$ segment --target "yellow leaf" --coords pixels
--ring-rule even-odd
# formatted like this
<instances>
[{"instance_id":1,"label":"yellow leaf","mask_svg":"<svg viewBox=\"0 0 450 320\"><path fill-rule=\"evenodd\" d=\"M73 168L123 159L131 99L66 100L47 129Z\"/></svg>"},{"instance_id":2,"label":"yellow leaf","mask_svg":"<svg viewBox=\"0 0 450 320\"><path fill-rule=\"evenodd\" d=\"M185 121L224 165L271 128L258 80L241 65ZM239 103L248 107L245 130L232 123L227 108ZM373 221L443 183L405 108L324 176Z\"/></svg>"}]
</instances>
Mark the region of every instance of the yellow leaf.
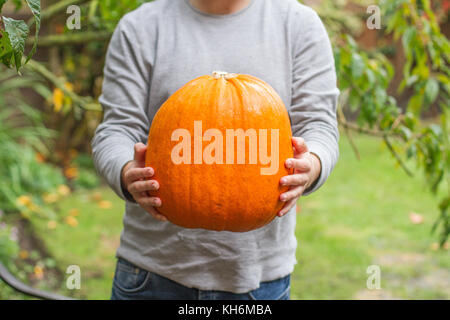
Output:
<instances>
[{"instance_id":1,"label":"yellow leaf","mask_svg":"<svg viewBox=\"0 0 450 320\"><path fill-rule=\"evenodd\" d=\"M66 195L70 194L70 188L68 186L64 185L59 185L57 190L60 195L63 196L68 196Z\"/></svg>"},{"instance_id":2,"label":"yellow leaf","mask_svg":"<svg viewBox=\"0 0 450 320\"><path fill-rule=\"evenodd\" d=\"M75 217L79 215L79 209L74 208L74 209L69 210L68 215Z\"/></svg>"},{"instance_id":3,"label":"yellow leaf","mask_svg":"<svg viewBox=\"0 0 450 320\"><path fill-rule=\"evenodd\" d=\"M93 201L97 201L97 202L102 200L102 196L101 193L97 192L93 193L91 197Z\"/></svg>"},{"instance_id":4,"label":"yellow leaf","mask_svg":"<svg viewBox=\"0 0 450 320\"><path fill-rule=\"evenodd\" d=\"M61 110L63 103L64 98L64 94L62 90L58 88L55 88L53 92L53 102L54 110L55 112L59 112Z\"/></svg>"},{"instance_id":5,"label":"yellow leaf","mask_svg":"<svg viewBox=\"0 0 450 320\"><path fill-rule=\"evenodd\" d=\"M65 221L69 226L74 227L78 226L78 221L75 217L71 216L67 216L65 219Z\"/></svg>"},{"instance_id":6,"label":"yellow leaf","mask_svg":"<svg viewBox=\"0 0 450 320\"><path fill-rule=\"evenodd\" d=\"M16 203L23 206L29 206L32 202L32 201L30 197L26 195L21 195L23 196L19 196L16 200Z\"/></svg>"},{"instance_id":7,"label":"yellow leaf","mask_svg":"<svg viewBox=\"0 0 450 320\"><path fill-rule=\"evenodd\" d=\"M38 163L42 163L45 162L45 158L42 154L38 153L36 153L35 158L35 159Z\"/></svg>"},{"instance_id":8,"label":"yellow leaf","mask_svg":"<svg viewBox=\"0 0 450 320\"><path fill-rule=\"evenodd\" d=\"M21 250L19 253L20 260L21 259L27 259L29 256L29 254L27 250Z\"/></svg>"},{"instance_id":9,"label":"yellow leaf","mask_svg":"<svg viewBox=\"0 0 450 320\"><path fill-rule=\"evenodd\" d=\"M57 222L53 220L49 221L48 220L47 227L48 229L52 230L56 228L57 226Z\"/></svg>"},{"instance_id":10,"label":"yellow leaf","mask_svg":"<svg viewBox=\"0 0 450 320\"><path fill-rule=\"evenodd\" d=\"M65 83L65 88L69 90L69 91L73 91L74 86L73 85L72 83L68 82Z\"/></svg>"},{"instance_id":11,"label":"yellow leaf","mask_svg":"<svg viewBox=\"0 0 450 320\"><path fill-rule=\"evenodd\" d=\"M34 274L37 279L42 279L44 275L44 272L42 267L38 265L37 264L34 268Z\"/></svg>"},{"instance_id":12,"label":"yellow leaf","mask_svg":"<svg viewBox=\"0 0 450 320\"><path fill-rule=\"evenodd\" d=\"M433 251L437 251L439 248L439 244L437 243L433 243L430 245L430 249Z\"/></svg>"},{"instance_id":13,"label":"yellow leaf","mask_svg":"<svg viewBox=\"0 0 450 320\"><path fill-rule=\"evenodd\" d=\"M49 193L51 194L45 194L43 197L44 202L49 204L54 203L58 200L58 195L54 193Z\"/></svg>"},{"instance_id":14,"label":"yellow leaf","mask_svg":"<svg viewBox=\"0 0 450 320\"><path fill-rule=\"evenodd\" d=\"M70 179L76 178L78 175L78 169L75 167L69 167L64 170L64 172L65 176Z\"/></svg>"},{"instance_id":15,"label":"yellow leaf","mask_svg":"<svg viewBox=\"0 0 450 320\"><path fill-rule=\"evenodd\" d=\"M99 208L103 209L107 209L112 208L112 204L111 202L106 200L103 200L98 203Z\"/></svg>"}]
</instances>

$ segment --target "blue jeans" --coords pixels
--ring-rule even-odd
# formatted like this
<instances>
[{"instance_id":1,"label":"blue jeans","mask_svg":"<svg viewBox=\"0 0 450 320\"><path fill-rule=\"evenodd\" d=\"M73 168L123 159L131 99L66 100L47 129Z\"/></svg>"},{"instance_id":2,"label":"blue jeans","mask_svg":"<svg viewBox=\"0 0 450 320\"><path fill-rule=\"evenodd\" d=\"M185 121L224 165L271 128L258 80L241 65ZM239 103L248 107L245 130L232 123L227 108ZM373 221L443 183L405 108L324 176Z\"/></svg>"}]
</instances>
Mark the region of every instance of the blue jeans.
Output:
<instances>
[{"instance_id":1,"label":"blue jeans","mask_svg":"<svg viewBox=\"0 0 450 320\"><path fill-rule=\"evenodd\" d=\"M171 280L140 268L125 260L119 258L116 267L112 291L111 300L118 300L158 299L167 300L289 300L290 294L290 275L276 280L261 283L259 288L246 293L237 294L223 291L201 290L187 287Z\"/></svg>"}]
</instances>

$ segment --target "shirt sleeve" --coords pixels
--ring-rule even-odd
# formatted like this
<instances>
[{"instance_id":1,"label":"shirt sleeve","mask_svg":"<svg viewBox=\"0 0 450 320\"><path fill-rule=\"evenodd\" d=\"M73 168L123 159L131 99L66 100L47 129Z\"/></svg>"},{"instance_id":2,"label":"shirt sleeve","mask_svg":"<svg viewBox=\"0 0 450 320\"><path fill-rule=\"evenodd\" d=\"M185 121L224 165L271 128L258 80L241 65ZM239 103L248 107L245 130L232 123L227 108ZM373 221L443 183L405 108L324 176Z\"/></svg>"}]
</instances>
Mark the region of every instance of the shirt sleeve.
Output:
<instances>
[{"instance_id":1,"label":"shirt sleeve","mask_svg":"<svg viewBox=\"0 0 450 320\"><path fill-rule=\"evenodd\" d=\"M141 42L131 23L127 22L125 16L119 23L112 36L106 56L102 93L99 99L104 111L103 120L96 130L92 143L93 160L98 173L105 178L110 187L116 192L118 196L125 200L133 201L130 195L121 187L121 171L124 165L134 158L134 144L138 142L146 143L150 122L146 111L147 107L151 67L150 63L146 62L141 52Z\"/></svg>"},{"instance_id":2,"label":"shirt sleeve","mask_svg":"<svg viewBox=\"0 0 450 320\"><path fill-rule=\"evenodd\" d=\"M297 17L299 22L295 37L293 57L293 70L292 99L289 111L292 124L293 136L304 138L310 152L318 156L321 163L321 172L319 177L309 189L305 191L304 195L310 194L322 186L330 174L338 159L339 153L338 141L339 137L336 115L337 102L339 93L336 83L336 74L333 54L329 38L325 28L317 13L309 8L305 7Z\"/></svg>"}]
</instances>

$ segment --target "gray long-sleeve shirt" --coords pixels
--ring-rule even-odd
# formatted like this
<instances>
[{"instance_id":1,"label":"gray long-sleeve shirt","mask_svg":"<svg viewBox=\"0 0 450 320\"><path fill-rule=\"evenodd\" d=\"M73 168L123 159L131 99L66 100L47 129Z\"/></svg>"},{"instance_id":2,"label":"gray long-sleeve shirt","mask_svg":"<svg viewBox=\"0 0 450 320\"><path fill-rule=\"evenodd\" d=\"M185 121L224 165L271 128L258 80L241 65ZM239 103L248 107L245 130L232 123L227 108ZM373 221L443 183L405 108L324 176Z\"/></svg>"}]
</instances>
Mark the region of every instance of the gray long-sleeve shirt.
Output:
<instances>
[{"instance_id":1,"label":"gray long-sleeve shirt","mask_svg":"<svg viewBox=\"0 0 450 320\"><path fill-rule=\"evenodd\" d=\"M151 122L157 110L168 97L189 80L216 70L253 75L266 81L278 92L289 111L293 135L305 138L310 151L320 158L322 171L318 180L308 193L313 192L325 182L338 158L338 134L336 118L336 108L338 93L332 51L326 31L317 14L311 9L293 0L254 0L244 9L234 14L218 16L202 13L189 4L188 0L160 0L143 5L122 18L111 39L105 65L103 90L100 101L104 109L104 118L97 130L92 143L94 162L99 172L120 197L127 200L121 187L120 172L125 163L133 159L133 145L138 142L146 143ZM140 267L188 286L206 290L219 290L241 293L256 289L260 282L274 280L292 272L296 261L295 254L297 242L295 236L296 213L294 208L284 217L275 219L265 227L245 233L220 232L197 229L185 229L167 222L157 221L132 201L126 201L126 211L123 221L124 227L117 256L124 258Z\"/></svg>"}]
</instances>

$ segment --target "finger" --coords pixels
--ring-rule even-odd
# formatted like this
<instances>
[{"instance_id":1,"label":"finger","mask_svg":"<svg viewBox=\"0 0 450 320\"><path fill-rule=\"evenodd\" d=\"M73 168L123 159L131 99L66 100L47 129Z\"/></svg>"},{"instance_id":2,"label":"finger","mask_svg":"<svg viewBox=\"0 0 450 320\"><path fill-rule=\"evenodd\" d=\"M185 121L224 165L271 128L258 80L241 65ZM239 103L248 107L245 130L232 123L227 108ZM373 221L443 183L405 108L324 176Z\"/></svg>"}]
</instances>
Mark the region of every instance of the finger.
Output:
<instances>
[{"instance_id":1,"label":"finger","mask_svg":"<svg viewBox=\"0 0 450 320\"><path fill-rule=\"evenodd\" d=\"M286 176L281 178L280 180L280 184L283 186L305 186L307 183L309 179L308 175L306 174L294 174L292 175Z\"/></svg>"},{"instance_id":2,"label":"finger","mask_svg":"<svg viewBox=\"0 0 450 320\"><path fill-rule=\"evenodd\" d=\"M276 214L280 217L284 216L290 210L294 207L297 201L296 197L295 199L292 199L285 204L285 206Z\"/></svg>"},{"instance_id":3,"label":"finger","mask_svg":"<svg viewBox=\"0 0 450 320\"><path fill-rule=\"evenodd\" d=\"M168 221L168 220L165 216L161 214L152 207L147 210L147 212L148 212L156 219L160 221Z\"/></svg>"},{"instance_id":4,"label":"finger","mask_svg":"<svg viewBox=\"0 0 450 320\"><path fill-rule=\"evenodd\" d=\"M155 180L145 180L143 181L135 181L131 183L128 187L128 191L133 194L149 191L159 190L159 185L157 181Z\"/></svg>"},{"instance_id":5,"label":"finger","mask_svg":"<svg viewBox=\"0 0 450 320\"><path fill-rule=\"evenodd\" d=\"M156 197L142 196L137 199L138 204L142 206L143 208L147 209L151 207L160 207L161 205L162 204L160 199Z\"/></svg>"},{"instance_id":6,"label":"finger","mask_svg":"<svg viewBox=\"0 0 450 320\"><path fill-rule=\"evenodd\" d=\"M134 159L138 164L138 166L143 167L145 166L145 158L147 146L144 144L139 142L134 145Z\"/></svg>"},{"instance_id":7,"label":"finger","mask_svg":"<svg viewBox=\"0 0 450 320\"><path fill-rule=\"evenodd\" d=\"M151 178L154 174L154 172L153 168L149 167L144 167L146 168L132 168L126 171L124 177L125 183L130 184L138 180Z\"/></svg>"},{"instance_id":8,"label":"finger","mask_svg":"<svg viewBox=\"0 0 450 320\"><path fill-rule=\"evenodd\" d=\"M308 148L306 144L304 139L300 137L292 137L292 142L294 149L294 153L300 154L308 151Z\"/></svg>"},{"instance_id":9,"label":"finger","mask_svg":"<svg viewBox=\"0 0 450 320\"><path fill-rule=\"evenodd\" d=\"M290 190L280 195L280 200L284 202L287 202L291 200L292 199L300 197L304 190L304 186L300 186L292 188Z\"/></svg>"},{"instance_id":10,"label":"finger","mask_svg":"<svg viewBox=\"0 0 450 320\"><path fill-rule=\"evenodd\" d=\"M297 159L293 158L290 158L286 160L285 165L287 169L293 168L299 171L304 172L311 170L311 163L308 159L304 158Z\"/></svg>"}]
</instances>

